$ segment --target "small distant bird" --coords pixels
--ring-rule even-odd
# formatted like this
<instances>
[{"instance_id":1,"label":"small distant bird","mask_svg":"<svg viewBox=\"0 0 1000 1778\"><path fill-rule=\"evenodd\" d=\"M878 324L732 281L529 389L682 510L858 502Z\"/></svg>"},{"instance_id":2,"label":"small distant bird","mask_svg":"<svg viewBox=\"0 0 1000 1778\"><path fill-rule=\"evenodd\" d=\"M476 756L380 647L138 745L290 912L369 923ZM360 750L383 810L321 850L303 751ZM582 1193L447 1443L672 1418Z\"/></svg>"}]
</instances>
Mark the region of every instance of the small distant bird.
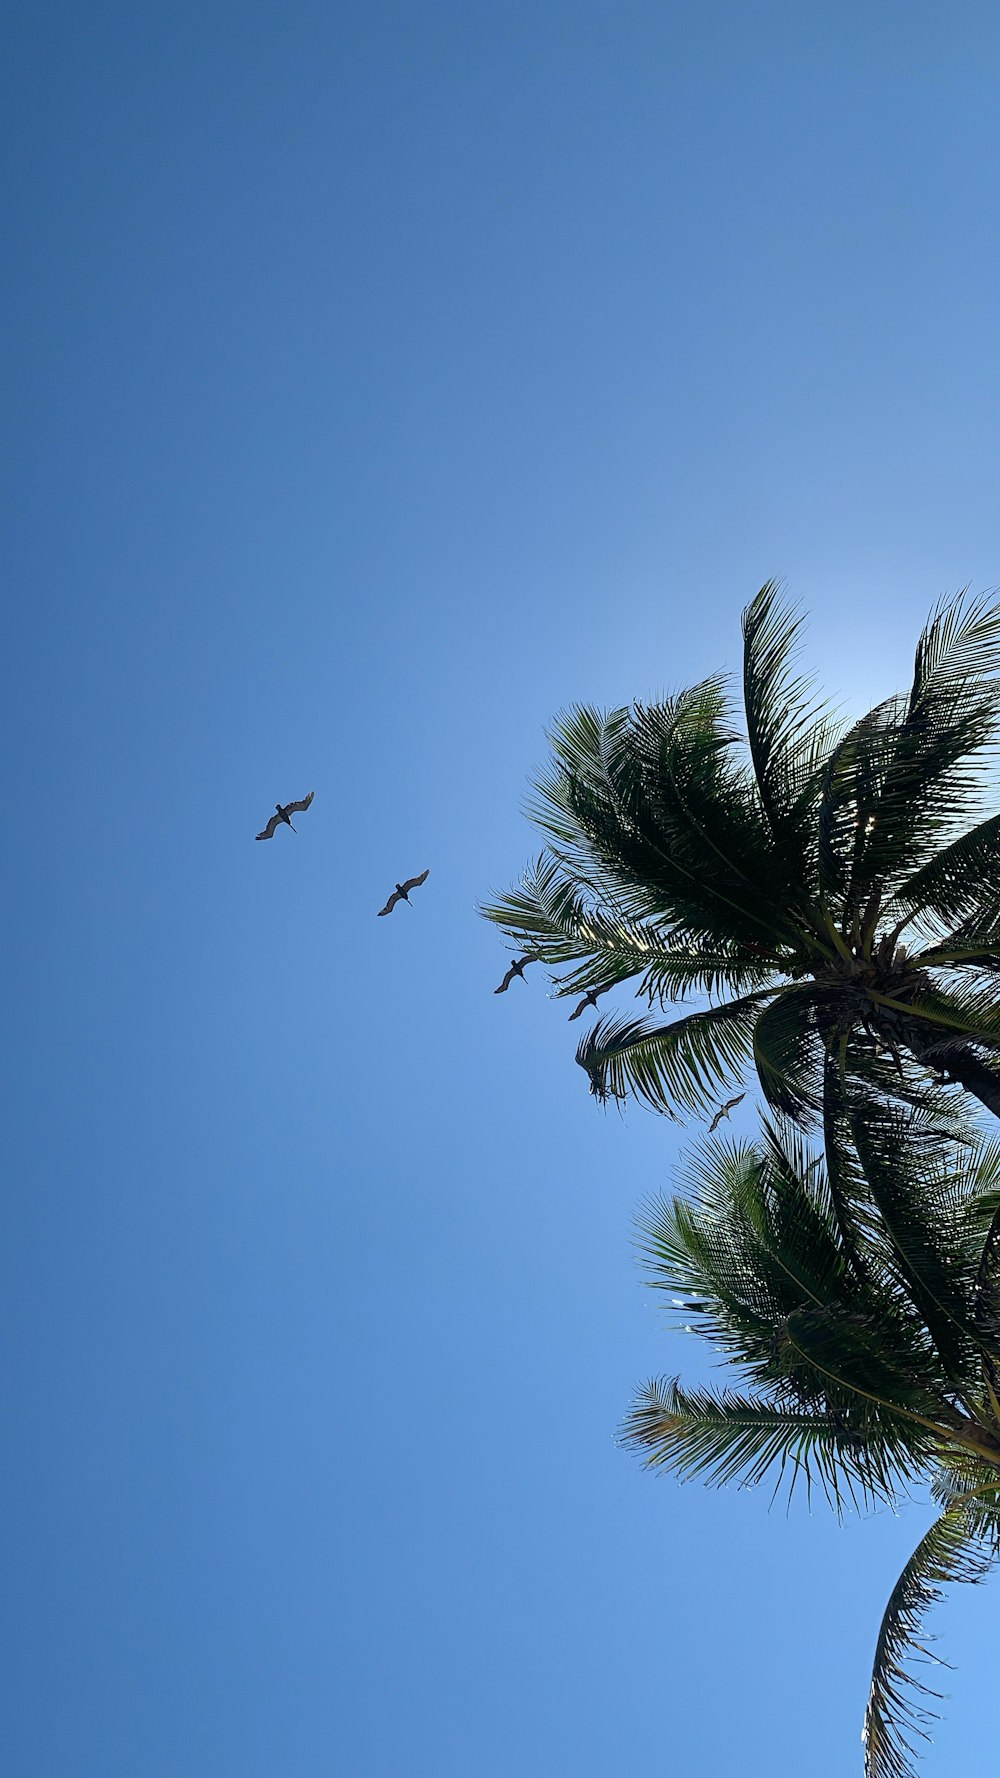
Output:
<instances>
[{"instance_id":1,"label":"small distant bird","mask_svg":"<svg viewBox=\"0 0 1000 1778\"><path fill-rule=\"evenodd\" d=\"M721 1105L715 1114L709 1126L709 1134L713 1133L723 1118L728 1118L730 1111L746 1097L745 1091Z\"/></svg>"},{"instance_id":2,"label":"small distant bird","mask_svg":"<svg viewBox=\"0 0 1000 1778\"><path fill-rule=\"evenodd\" d=\"M290 818L291 814L308 810L316 792L310 792L307 797L299 801L294 801L284 806L277 804L275 813L270 818L264 830L254 837L259 841L271 839L281 823L289 825L293 832L297 832Z\"/></svg>"},{"instance_id":3,"label":"small distant bird","mask_svg":"<svg viewBox=\"0 0 1000 1778\"><path fill-rule=\"evenodd\" d=\"M525 967L530 963L539 960L533 955L527 954L513 961L501 983L494 991L495 995L506 992L515 977L522 978Z\"/></svg>"},{"instance_id":4,"label":"small distant bird","mask_svg":"<svg viewBox=\"0 0 1000 1778\"><path fill-rule=\"evenodd\" d=\"M572 1022L580 1017L587 1007L596 1007L598 997L606 993L611 985L611 983L591 989L584 997L569 1016L568 1022Z\"/></svg>"},{"instance_id":5,"label":"small distant bird","mask_svg":"<svg viewBox=\"0 0 1000 1778\"><path fill-rule=\"evenodd\" d=\"M429 874L429 868L421 874L409 879L402 884L397 883L394 891L389 897L385 906L378 911L379 917L390 914L399 900L409 903L409 892L416 887L422 885L426 880Z\"/></svg>"}]
</instances>

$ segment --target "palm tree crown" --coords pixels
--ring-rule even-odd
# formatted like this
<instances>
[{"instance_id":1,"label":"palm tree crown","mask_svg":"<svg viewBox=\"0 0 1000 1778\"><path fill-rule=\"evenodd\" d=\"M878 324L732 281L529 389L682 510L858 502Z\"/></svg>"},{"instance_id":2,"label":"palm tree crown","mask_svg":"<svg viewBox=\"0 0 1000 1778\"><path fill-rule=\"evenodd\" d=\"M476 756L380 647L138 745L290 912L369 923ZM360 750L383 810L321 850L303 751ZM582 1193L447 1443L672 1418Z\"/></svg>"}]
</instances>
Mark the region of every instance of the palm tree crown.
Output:
<instances>
[{"instance_id":1,"label":"palm tree crown","mask_svg":"<svg viewBox=\"0 0 1000 1778\"><path fill-rule=\"evenodd\" d=\"M559 969L562 995L634 980L650 1015L601 1018L576 1052L598 1096L636 1094L658 1110L701 1113L753 1063L771 1106L801 1123L820 1114L824 1062L831 1053L871 1088L922 1104L931 1079L954 1078L1000 1116L1000 815L987 813L989 755L1000 731L1000 605L962 595L938 607L918 642L911 691L888 698L848 728L836 722L794 667L800 622L769 582L744 611L743 725L737 723L726 679L713 677L662 702L604 713L579 707L551 731L552 765L536 784L530 811L547 847L513 891L483 910L517 945ZM664 1024L651 1014L694 995L706 1003Z\"/></svg>"},{"instance_id":2,"label":"palm tree crown","mask_svg":"<svg viewBox=\"0 0 1000 1778\"><path fill-rule=\"evenodd\" d=\"M649 1206L640 1227L654 1285L682 1296L674 1308L739 1371L739 1387L686 1389L677 1381L653 1381L632 1408L623 1437L652 1465L707 1479L822 1491L838 1510L847 1502L897 1501L917 1480L928 1480L942 1511L907 1563L890 1597L878 1637L865 1729L867 1778L898 1778L912 1770L913 1736L926 1734L929 1691L906 1667L913 1654L927 1655L921 1620L947 1580L981 1580L1000 1550L1000 1145L944 1137L920 1112L841 1103L827 1131L827 1161L812 1157L791 1124L766 1122L760 1144L710 1140L687 1168L687 1195Z\"/></svg>"}]
</instances>

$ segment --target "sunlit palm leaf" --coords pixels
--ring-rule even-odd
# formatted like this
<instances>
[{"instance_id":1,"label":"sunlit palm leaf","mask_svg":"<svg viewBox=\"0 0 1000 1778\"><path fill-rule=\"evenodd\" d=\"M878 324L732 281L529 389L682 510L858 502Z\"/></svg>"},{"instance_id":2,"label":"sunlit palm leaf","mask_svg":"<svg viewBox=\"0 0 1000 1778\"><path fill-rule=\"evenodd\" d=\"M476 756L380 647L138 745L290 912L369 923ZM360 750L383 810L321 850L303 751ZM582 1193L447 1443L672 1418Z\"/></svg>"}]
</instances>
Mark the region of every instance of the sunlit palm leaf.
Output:
<instances>
[{"instance_id":1,"label":"sunlit palm leaf","mask_svg":"<svg viewBox=\"0 0 1000 1778\"><path fill-rule=\"evenodd\" d=\"M621 1443L643 1455L647 1467L669 1469L683 1479L698 1477L719 1487L734 1482L750 1488L770 1479L776 1492L786 1485L790 1496L799 1481L809 1490L817 1485L837 1511L860 1496L887 1501L910 1468L905 1459L900 1468L870 1460L870 1454L852 1440L837 1415L793 1408L732 1390L685 1390L676 1379L660 1379L650 1381L634 1401L622 1430Z\"/></svg>"}]
</instances>

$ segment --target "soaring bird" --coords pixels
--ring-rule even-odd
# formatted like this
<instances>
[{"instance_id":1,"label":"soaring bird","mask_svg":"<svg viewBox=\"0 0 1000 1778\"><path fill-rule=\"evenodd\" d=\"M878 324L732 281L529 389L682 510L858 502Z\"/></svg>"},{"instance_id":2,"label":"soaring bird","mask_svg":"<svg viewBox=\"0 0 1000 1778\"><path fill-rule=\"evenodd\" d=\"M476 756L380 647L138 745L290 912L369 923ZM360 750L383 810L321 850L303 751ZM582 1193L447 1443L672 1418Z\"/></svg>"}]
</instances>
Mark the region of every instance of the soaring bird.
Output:
<instances>
[{"instance_id":1,"label":"soaring bird","mask_svg":"<svg viewBox=\"0 0 1000 1778\"><path fill-rule=\"evenodd\" d=\"M522 978L525 967L530 963L538 960L533 954L527 954L514 960L508 969L500 985L494 991L495 995L506 992L515 977Z\"/></svg>"},{"instance_id":2,"label":"soaring bird","mask_svg":"<svg viewBox=\"0 0 1000 1778\"><path fill-rule=\"evenodd\" d=\"M293 832L297 831L290 819L290 815L297 812L303 812L308 809L316 792L311 792L303 800L291 802L287 805L276 804L276 812L270 818L265 828L254 837L259 841L271 839L281 823L289 825Z\"/></svg>"},{"instance_id":3,"label":"soaring bird","mask_svg":"<svg viewBox=\"0 0 1000 1778\"><path fill-rule=\"evenodd\" d=\"M745 1091L721 1105L715 1114L709 1126L709 1134L713 1133L723 1118L727 1118L734 1107L739 1104L746 1095Z\"/></svg>"},{"instance_id":4,"label":"soaring bird","mask_svg":"<svg viewBox=\"0 0 1000 1778\"><path fill-rule=\"evenodd\" d=\"M394 891L389 897L385 906L377 912L380 917L389 914L400 900L409 903L409 892L416 887L422 885L426 880L429 874L429 867L422 874L406 880L403 884L397 883Z\"/></svg>"},{"instance_id":5,"label":"soaring bird","mask_svg":"<svg viewBox=\"0 0 1000 1778\"><path fill-rule=\"evenodd\" d=\"M570 1015L568 1022L572 1022L581 1016L588 1006L596 1007L598 997L606 993L611 985L610 983L589 990Z\"/></svg>"}]
</instances>

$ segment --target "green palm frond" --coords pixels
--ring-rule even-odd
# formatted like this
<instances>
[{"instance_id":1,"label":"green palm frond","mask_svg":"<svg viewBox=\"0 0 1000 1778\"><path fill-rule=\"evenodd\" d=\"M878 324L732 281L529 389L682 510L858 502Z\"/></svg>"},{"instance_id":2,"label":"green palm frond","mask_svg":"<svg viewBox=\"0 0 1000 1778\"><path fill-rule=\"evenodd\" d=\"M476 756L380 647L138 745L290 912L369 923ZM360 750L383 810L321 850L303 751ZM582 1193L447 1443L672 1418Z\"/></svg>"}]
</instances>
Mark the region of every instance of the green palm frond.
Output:
<instances>
[{"instance_id":1,"label":"green palm frond","mask_svg":"<svg viewBox=\"0 0 1000 1778\"><path fill-rule=\"evenodd\" d=\"M780 583L770 580L743 611L744 658L743 691L748 742L760 798L775 841L803 866L812 852L812 806L818 792L819 771L834 743L837 731L827 707L816 698L813 680L792 670L804 619L780 600Z\"/></svg>"},{"instance_id":2,"label":"green palm frond","mask_svg":"<svg viewBox=\"0 0 1000 1778\"><path fill-rule=\"evenodd\" d=\"M986 597L970 601L964 594L941 604L923 633L917 647L913 685L887 757L883 751L877 761L878 795L860 857L856 861L852 887L858 897L878 881L889 887L907 878L953 836L957 825L978 813L983 790L978 755L996 741L1000 716L1000 606Z\"/></svg>"},{"instance_id":3,"label":"green palm frond","mask_svg":"<svg viewBox=\"0 0 1000 1778\"><path fill-rule=\"evenodd\" d=\"M911 711L924 706L932 696L962 700L970 686L980 686L984 680L1000 675L1000 606L993 595L985 593L970 599L967 588L957 595L942 597L919 638L915 653L914 674L910 698Z\"/></svg>"},{"instance_id":4,"label":"green palm frond","mask_svg":"<svg viewBox=\"0 0 1000 1778\"><path fill-rule=\"evenodd\" d=\"M866 1778L913 1778L914 1737L927 1739L927 1728L935 1713L925 1700L938 1696L909 1670L913 1659L940 1660L929 1647L923 1625L928 1612L941 1598L948 1583L981 1583L996 1561L1000 1514L995 1508L984 1525L982 1510L974 1514L964 1504L947 1508L925 1535L906 1564L890 1596L878 1636L864 1730Z\"/></svg>"},{"instance_id":5,"label":"green palm frond","mask_svg":"<svg viewBox=\"0 0 1000 1778\"><path fill-rule=\"evenodd\" d=\"M898 1465L880 1455L876 1458L853 1438L840 1415L792 1407L761 1397L728 1389L683 1389L678 1379L651 1379L635 1400L620 1434L623 1446L642 1453L647 1468L667 1468L683 1479L701 1477L709 1484L751 1487L773 1477L775 1493L787 1482L789 1497L800 1482L809 1494L816 1485L838 1512L861 1496L869 1501L888 1501L913 1472L904 1451Z\"/></svg>"},{"instance_id":6,"label":"green palm frond","mask_svg":"<svg viewBox=\"0 0 1000 1778\"><path fill-rule=\"evenodd\" d=\"M817 821L817 863L821 891L844 906L846 922L864 894L855 886L867 834L875 820L879 796L892 749L894 736L904 708L901 698L893 696L873 708L855 723L833 749L822 770Z\"/></svg>"},{"instance_id":7,"label":"green palm frond","mask_svg":"<svg viewBox=\"0 0 1000 1778\"><path fill-rule=\"evenodd\" d=\"M480 905L480 912L503 930L518 948L528 950L554 968L576 963L577 967L559 980L559 995L573 995L606 983L619 983L639 975L636 992L663 1006L693 992L741 994L771 982L780 965L776 957L753 958L729 943L703 949L677 939L665 923L656 924L596 903L556 857L543 855L525 870L519 885L497 901Z\"/></svg>"},{"instance_id":8,"label":"green palm frond","mask_svg":"<svg viewBox=\"0 0 1000 1778\"><path fill-rule=\"evenodd\" d=\"M678 1109L701 1115L712 1109L722 1093L741 1078L752 1054L753 1025L760 1007L775 990L764 989L692 1014L662 1026L643 1019L601 1018L580 1042L575 1059L587 1073L596 1096L626 1097L631 1092L655 1109L675 1117Z\"/></svg>"},{"instance_id":9,"label":"green palm frond","mask_svg":"<svg viewBox=\"0 0 1000 1778\"><path fill-rule=\"evenodd\" d=\"M774 844L738 754L739 740L730 723L725 682L715 677L655 705L637 705L629 712L572 711L550 734L556 768L538 779L529 812L567 867L622 912L660 917L700 942L745 940L771 949L778 939L787 944L796 936L782 914L789 895L789 874L778 872Z\"/></svg>"},{"instance_id":10,"label":"green palm frond","mask_svg":"<svg viewBox=\"0 0 1000 1778\"><path fill-rule=\"evenodd\" d=\"M925 1324L949 1376L961 1387L961 1379L968 1375L973 1346L977 1344L974 1306L975 1262L968 1238L967 1195L960 1190L962 1160L937 1129L919 1116L855 1099L849 1106L850 1131L867 1187L886 1237L892 1271Z\"/></svg>"},{"instance_id":11,"label":"green palm frond","mask_svg":"<svg viewBox=\"0 0 1000 1778\"><path fill-rule=\"evenodd\" d=\"M753 1057L762 1090L769 1104L777 1111L797 1123L806 1123L814 1119L821 1109L824 1048L819 1032L819 1021L829 996L812 982L803 982L782 987L780 991L758 1015L753 1030Z\"/></svg>"},{"instance_id":12,"label":"green palm frond","mask_svg":"<svg viewBox=\"0 0 1000 1778\"><path fill-rule=\"evenodd\" d=\"M1000 1203L998 1203L982 1237L979 1259L971 1291L972 1317L977 1336L988 1354L986 1365L989 1387L1000 1397ZM1000 1420L1000 1414L995 1409L995 1416Z\"/></svg>"},{"instance_id":13,"label":"green palm frond","mask_svg":"<svg viewBox=\"0 0 1000 1778\"><path fill-rule=\"evenodd\" d=\"M776 1346L784 1370L800 1388L814 1388L818 1379L825 1393L856 1397L898 1423L901 1433L907 1423L934 1436L941 1424L941 1405L947 1386L936 1354L919 1321L899 1300L884 1296L863 1309L835 1304L797 1309L776 1332Z\"/></svg>"},{"instance_id":14,"label":"green palm frond","mask_svg":"<svg viewBox=\"0 0 1000 1778\"><path fill-rule=\"evenodd\" d=\"M944 1042L952 1035L967 1038L990 1049L1000 1049L1000 1007L995 982L987 979L978 988L973 981L951 977L946 988L935 983L921 989L907 1004L914 1015L937 1028Z\"/></svg>"},{"instance_id":15,"label":"green palm frond","mask_svg":"<svg viewBox=\"0 0 1000 1778\"><path fill-rule=\"evenodd\" d=\"M993 816L960 835L940 850L901 884L897 893L899 904L905 911L930 914L954 926L961 923L953 937L961 944L963 931L996 930L1000 942L1000 816Z\"/></svg>"},{"instance_id":16,"label":"green palm frond","mask_svg":"<svg viewBox=\"0 0 1000 1778\"><path fill-rule=\"evenodd\" d=\"M517 946L530 949L551 966L598 959L601 965L601 979L623 979L647 969L652 961L660 957L670 935L647 922L599 905L555 857L542 855L525 870L519 885L496 902L481 905L480 912L501 928Z\"/></svg>"}]
</instances>

